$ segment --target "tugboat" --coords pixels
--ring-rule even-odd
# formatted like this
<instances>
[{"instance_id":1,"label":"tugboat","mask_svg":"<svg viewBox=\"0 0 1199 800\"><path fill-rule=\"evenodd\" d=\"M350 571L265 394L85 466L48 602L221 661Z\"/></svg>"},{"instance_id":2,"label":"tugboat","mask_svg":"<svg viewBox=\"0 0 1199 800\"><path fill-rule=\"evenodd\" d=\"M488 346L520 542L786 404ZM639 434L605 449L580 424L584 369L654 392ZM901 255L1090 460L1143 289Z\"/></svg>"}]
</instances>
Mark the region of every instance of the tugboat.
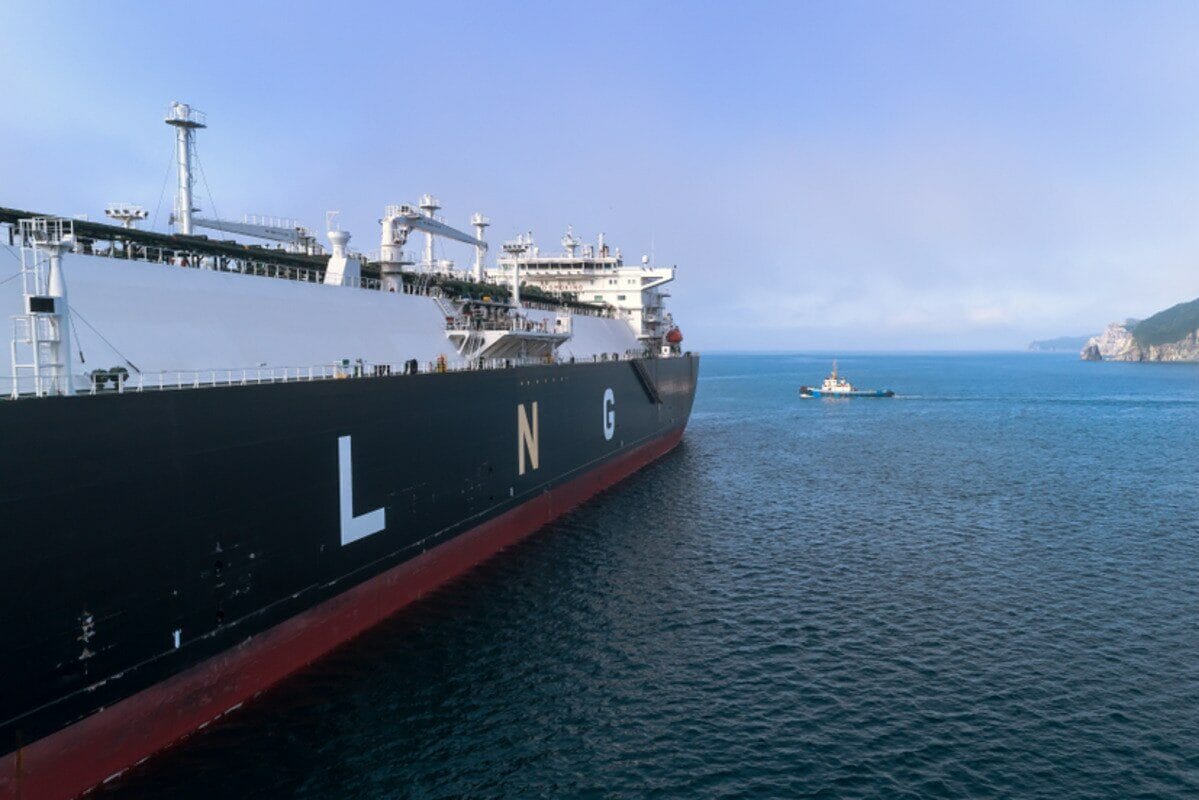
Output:
<instances>
[{"instance_id":1,"label":"tugboat","mask_svg":"<svg viewBox=\"0 0 1199 800\"><path fill-rule=\"evenodd\" d=\"M879 389L857 389L838 373L837 363L834 359L831 373L824 381L820 389L801 385L799 392L801 398L832 397L894 397L894 391Z\"/></svg>"}]
</instances>

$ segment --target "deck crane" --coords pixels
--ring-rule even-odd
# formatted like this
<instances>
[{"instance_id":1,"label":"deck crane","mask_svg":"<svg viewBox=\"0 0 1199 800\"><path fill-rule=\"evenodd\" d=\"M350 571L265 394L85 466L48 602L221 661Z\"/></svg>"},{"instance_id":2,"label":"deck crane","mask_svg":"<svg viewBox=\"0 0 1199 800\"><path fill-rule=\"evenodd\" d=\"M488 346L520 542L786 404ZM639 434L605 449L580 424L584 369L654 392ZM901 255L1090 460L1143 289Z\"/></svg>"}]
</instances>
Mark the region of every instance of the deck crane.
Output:
<instances>
[{"instance_id":1,"label":"deck crane","mask_svg":"<svg viewBox=\"0 0 1199 800\"><path fill-rule=\"evenodd\" d=\"M178 191L171 223L177 226L178 233L191 237L195 226L256 238L284 243L289 252L320 256L324 251L309 231L291 220L246 216L242 222L197 217L192 214L198 210L193 203L193 175L191 166L196 131L207 127L205 114L187 104L176 101L169 106L164 121L176 130L176 162L178 178ZM130 219L145 219L144 214L126 219L135 212L121 206L114 206L105 211L109 216L124 221L127 227L133 227Z\"/></svg>"},{"instance_id":2,"label":"deck crane","mask_svg":"<svg viewBox=\"0 0 1199 800\"><path fill-rule=\"evenodd\" d=\"M242 222L193 217L191 221L194 226L262 239L284 243L289 251L311 255L319 255L324 252L314 236L305 228L290 220L246 216Z\"/></svg>"},{"instance_id":3,"label":"deck crane","mask_svg":"<svg viewBox=\"0 0 1199 800\"><path fill-rule=\"evenodd\" d=\"M432 237L439 236L472 245L476 248L476 279L481 280L481 265L488 246L481 235L489 221L477 213L472 220L480 235L473 235L457 229L433 217L432 212L440 208L435 198L425 194L419 207L406 204L388 205L381 221L381 242L380 259L385 273L398 271L401 265L410 265L402 250L412 231L417 230L426 234L425 257L426 266L431 267Z\"/></svg>"}]
</instances>

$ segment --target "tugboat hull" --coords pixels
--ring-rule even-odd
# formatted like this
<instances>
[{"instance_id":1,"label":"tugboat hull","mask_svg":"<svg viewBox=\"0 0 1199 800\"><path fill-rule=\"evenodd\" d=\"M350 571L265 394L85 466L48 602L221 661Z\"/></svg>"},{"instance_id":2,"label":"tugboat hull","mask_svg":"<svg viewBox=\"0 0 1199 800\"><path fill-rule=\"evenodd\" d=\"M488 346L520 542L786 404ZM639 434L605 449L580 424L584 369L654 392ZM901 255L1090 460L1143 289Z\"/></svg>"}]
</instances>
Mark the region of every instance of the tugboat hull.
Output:
<instances>
[{"instance_id":1,"label":"tugboat hull","mask_svg":"<svg viewBox=\"0 0 1199 800\"><path fill-rule=\"evenodd\" d=\"M830 398L853 397L889 398L894 396L894 390L855 390L847 392L825 392L820 389L815 389L807 387L801 387L800 392L800 398Z\"/></svg>"}]
</instances>

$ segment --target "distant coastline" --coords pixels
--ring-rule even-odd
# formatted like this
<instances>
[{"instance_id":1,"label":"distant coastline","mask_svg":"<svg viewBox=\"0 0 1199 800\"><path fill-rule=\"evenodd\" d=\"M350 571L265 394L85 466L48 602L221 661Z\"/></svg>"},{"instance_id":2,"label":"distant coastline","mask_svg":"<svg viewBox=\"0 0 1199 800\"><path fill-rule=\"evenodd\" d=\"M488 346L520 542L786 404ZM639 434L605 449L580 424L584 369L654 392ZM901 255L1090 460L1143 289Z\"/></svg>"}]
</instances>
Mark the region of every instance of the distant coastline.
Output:
<instances>
[{"instance_id":1,"label":"distant coastline","mask_svg":"<svg viewBox=\"0 0 1199 800\"><path fill-rule=\"evenodd\" d=\"M1093 337L1088 335L1080 336L1062 336L1054 338L1034 341L1029 344L1027 350L1035 352L1078 352L1084 348Z\"/></svg>"}]
</instances>

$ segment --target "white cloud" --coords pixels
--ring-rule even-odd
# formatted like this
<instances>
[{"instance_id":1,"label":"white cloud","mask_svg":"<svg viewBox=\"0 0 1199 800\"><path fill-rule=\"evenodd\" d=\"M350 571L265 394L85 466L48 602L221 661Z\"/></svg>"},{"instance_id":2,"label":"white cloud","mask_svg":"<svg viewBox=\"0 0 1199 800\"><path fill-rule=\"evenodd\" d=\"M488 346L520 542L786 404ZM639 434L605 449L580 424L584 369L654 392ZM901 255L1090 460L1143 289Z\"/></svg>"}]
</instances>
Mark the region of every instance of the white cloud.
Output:
<instances>
[{"instance_id":1,"label":"white cloud","mask_svg":"<svg viewBox=\"0 0 1199 800\"><path fill-rule=\"evenodd\" d=\"M1147 314L1199 294L1199 241L1195 233L1199 210L1190 177L1156 154L1143 153L1117 168L1081 172L1057 146L1027 147L1023 141L935 123L930 118L922 130L872 135L865 141L815 141L755 154L731 169L735 196L753 198L752 208L738 218L737 253L721 256L747 265L734 283L736 324L745 328L738 346L751 346L758 330L797 339L869 347L1019 347L1034 337L1098 331L1108 320Z\"/></svg>"}]
</instances>

